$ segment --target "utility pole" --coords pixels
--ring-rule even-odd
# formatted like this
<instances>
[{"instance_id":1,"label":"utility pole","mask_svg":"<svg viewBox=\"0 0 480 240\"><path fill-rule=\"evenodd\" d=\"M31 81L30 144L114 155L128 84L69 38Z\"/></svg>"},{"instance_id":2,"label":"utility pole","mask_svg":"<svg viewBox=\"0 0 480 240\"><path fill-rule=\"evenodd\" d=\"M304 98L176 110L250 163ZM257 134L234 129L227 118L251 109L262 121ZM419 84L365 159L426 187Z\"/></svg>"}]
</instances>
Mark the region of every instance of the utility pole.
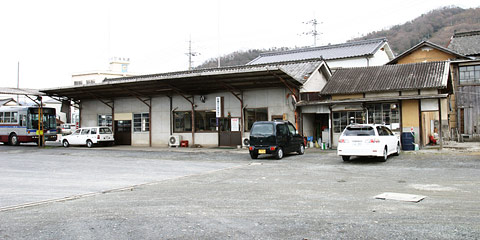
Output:
<instances>
[{"instance_id":1,"label":"utility pole","mask_svg":"<svg viewBox=\"0 0 480 240\"><path fill-rule=\"evenodd\" d=\"M19 89L19 70L20 64L18 60L17 71L17 89ZM17 93L17 104L19 104L19 96Z\"/></svg>"},{"instance_id":2,"label":"utility pole","mask_svg":"<svg viewBox=\"0 0 480 240\"><path fill-rule=\"evenodd\" d=\"M189 59L187 60L189 61L188 70L192 70L192 66L193 60L192 62L192 57L200 55L200 53L194 52L192 52L192 43L191 38L190 36L189 43L188 53L184 53L188 56Z\"/></svg>"},{"instance_id":3,"label":"utility pole","mask_svg":"<svg viewBox=\"0 0 480 240\"><path fill-rule=\"evenodd\" d=\"M314 39L314 43L313 46L316 46L317 44L317 36L323 33L317 31L317 26L318 24L322 24L323 22L318 23L317 19L314 19L306 22L302 22L305 24L312 25L313 29L312 31L301 33L304 35L312 35Z\"/></svg>"}]
</instances>

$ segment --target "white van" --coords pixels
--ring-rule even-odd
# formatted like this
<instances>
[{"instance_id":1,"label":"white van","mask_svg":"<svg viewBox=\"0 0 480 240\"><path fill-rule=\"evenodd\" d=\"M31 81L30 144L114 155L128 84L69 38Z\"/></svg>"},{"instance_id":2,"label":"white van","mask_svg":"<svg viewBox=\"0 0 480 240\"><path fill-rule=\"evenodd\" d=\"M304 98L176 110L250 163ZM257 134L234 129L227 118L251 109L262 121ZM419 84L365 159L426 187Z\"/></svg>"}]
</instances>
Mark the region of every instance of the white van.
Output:
<instances>
[{"instance_id":1,"label":"white van","mask_svg":"<svg viewBox=\"0 0 480 240\"><path fill-rule=\"evenodd\" d=\"M69 135L64 136L62 140L62 144L64 147L68 147L71 145L85 145L90 148L97 144L108 145L114 145L114 137L112 131L109 127L103 127L90 127L80 128L76 130L76 131Z\"/></svg>"}]
</instances>

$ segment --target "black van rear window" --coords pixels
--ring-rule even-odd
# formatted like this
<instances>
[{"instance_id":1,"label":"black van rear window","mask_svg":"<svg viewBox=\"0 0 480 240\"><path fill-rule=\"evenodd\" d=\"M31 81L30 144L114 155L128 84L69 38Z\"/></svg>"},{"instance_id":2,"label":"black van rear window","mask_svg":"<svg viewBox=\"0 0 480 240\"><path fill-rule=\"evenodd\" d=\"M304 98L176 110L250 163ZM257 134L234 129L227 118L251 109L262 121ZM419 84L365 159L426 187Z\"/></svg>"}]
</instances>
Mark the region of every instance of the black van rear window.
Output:
<instances>
[{"instance_id":1,"label":"black van rear window","mask_svg":"<svg viewBox=\"0 0 480 240\"><path fill-rule=\"evenodd\" d=\"M269 123L263 123L261 124L254 124L250 132L251 135L273 135L274 133L274 128L273 124Z\"/></svg>"},{"instance_id":2,"label":"black van rear window","mask_svg":"<svg viewBox=\"0 0 480 240\"><path fill-rule=\"evenodd\" d=\"M373 127L367 126L363 127L357 126L353 126L351 127L347 127L343 135L346 136L375 136L375 132Z\"/></svg>"}]
</instances>

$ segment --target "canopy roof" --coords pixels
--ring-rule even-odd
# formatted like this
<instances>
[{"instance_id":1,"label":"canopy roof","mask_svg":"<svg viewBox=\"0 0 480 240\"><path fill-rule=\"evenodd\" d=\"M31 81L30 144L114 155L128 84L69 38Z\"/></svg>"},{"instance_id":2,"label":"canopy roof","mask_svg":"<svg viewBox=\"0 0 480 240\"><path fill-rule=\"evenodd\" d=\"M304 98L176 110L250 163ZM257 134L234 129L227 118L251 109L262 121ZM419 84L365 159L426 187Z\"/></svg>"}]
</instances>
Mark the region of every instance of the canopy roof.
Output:
<instances>
[{"instance_id":1,"label":"canopy roof","mask_svg":"<svg viewBox=\"0 0 480 240\"><path fill-rule=\"evenodd\" d=\"M121 97L135 96L138 97L150 97L160 95L185 94L186 95L200 95L220 91L242 91L247 89L260 88L269 88L277 86L286 86L298 89L323 62L322 59L316 58L307 60L283 62L279 63L204 69L189 71L176 72L110 79L106 79L102 83L78 86L73 86L40 90L47 95L75 100L99 98L109 99Z\"/></svg>"}]
</instances>

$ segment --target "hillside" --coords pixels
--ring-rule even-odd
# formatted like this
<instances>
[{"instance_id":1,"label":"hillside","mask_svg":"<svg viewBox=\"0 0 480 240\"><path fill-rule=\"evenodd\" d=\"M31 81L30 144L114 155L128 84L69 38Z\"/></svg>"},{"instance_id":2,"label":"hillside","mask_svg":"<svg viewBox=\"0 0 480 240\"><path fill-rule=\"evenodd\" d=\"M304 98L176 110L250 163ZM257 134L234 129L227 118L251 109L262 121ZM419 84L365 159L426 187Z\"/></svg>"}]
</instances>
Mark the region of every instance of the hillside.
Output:
<instances>
[{"instance_id":1,"label":"hillside","mask_svg":"<svg viewBox=\"0 0 480 240\"><path fill-rule=\"evenodd\" d=\"M383 37L387 38L392 49L398 55L423 40L427 40L446 47L454 31L460 32L480 29L480 8L472 9L464 9L456 7L448 7L445 8L434 10L406 23L400 25L396 25L388 29L370 33L362 37L350 40L351 41Z\"/></svg>"},{"instance_id":2,"label":"hillside","mask_svg":"<svg viewBox=\"0 0 480 240\"><path fill-rule=\"evenodd\" d=\"M464 9L456 7L446 7L440 9L434 10L420 16L411 21L382 30L369 33L364 36L350 40L349 41L363 40L368 39L383 37L387 38L391 47L395 54L399 54L410 48L423 40L427 40L445 47L455 31L460 32L474 30L480 30L480 8L470 9ZM277 48L275 49L256 49L245 51L238 51L221 57L221 66L228 66L243 65L254 59L262 52L277 51L285 50L289 48ZM211 59L196 67L197 68L217 67L217 59Z\"/></svg>"}]
</instances>

